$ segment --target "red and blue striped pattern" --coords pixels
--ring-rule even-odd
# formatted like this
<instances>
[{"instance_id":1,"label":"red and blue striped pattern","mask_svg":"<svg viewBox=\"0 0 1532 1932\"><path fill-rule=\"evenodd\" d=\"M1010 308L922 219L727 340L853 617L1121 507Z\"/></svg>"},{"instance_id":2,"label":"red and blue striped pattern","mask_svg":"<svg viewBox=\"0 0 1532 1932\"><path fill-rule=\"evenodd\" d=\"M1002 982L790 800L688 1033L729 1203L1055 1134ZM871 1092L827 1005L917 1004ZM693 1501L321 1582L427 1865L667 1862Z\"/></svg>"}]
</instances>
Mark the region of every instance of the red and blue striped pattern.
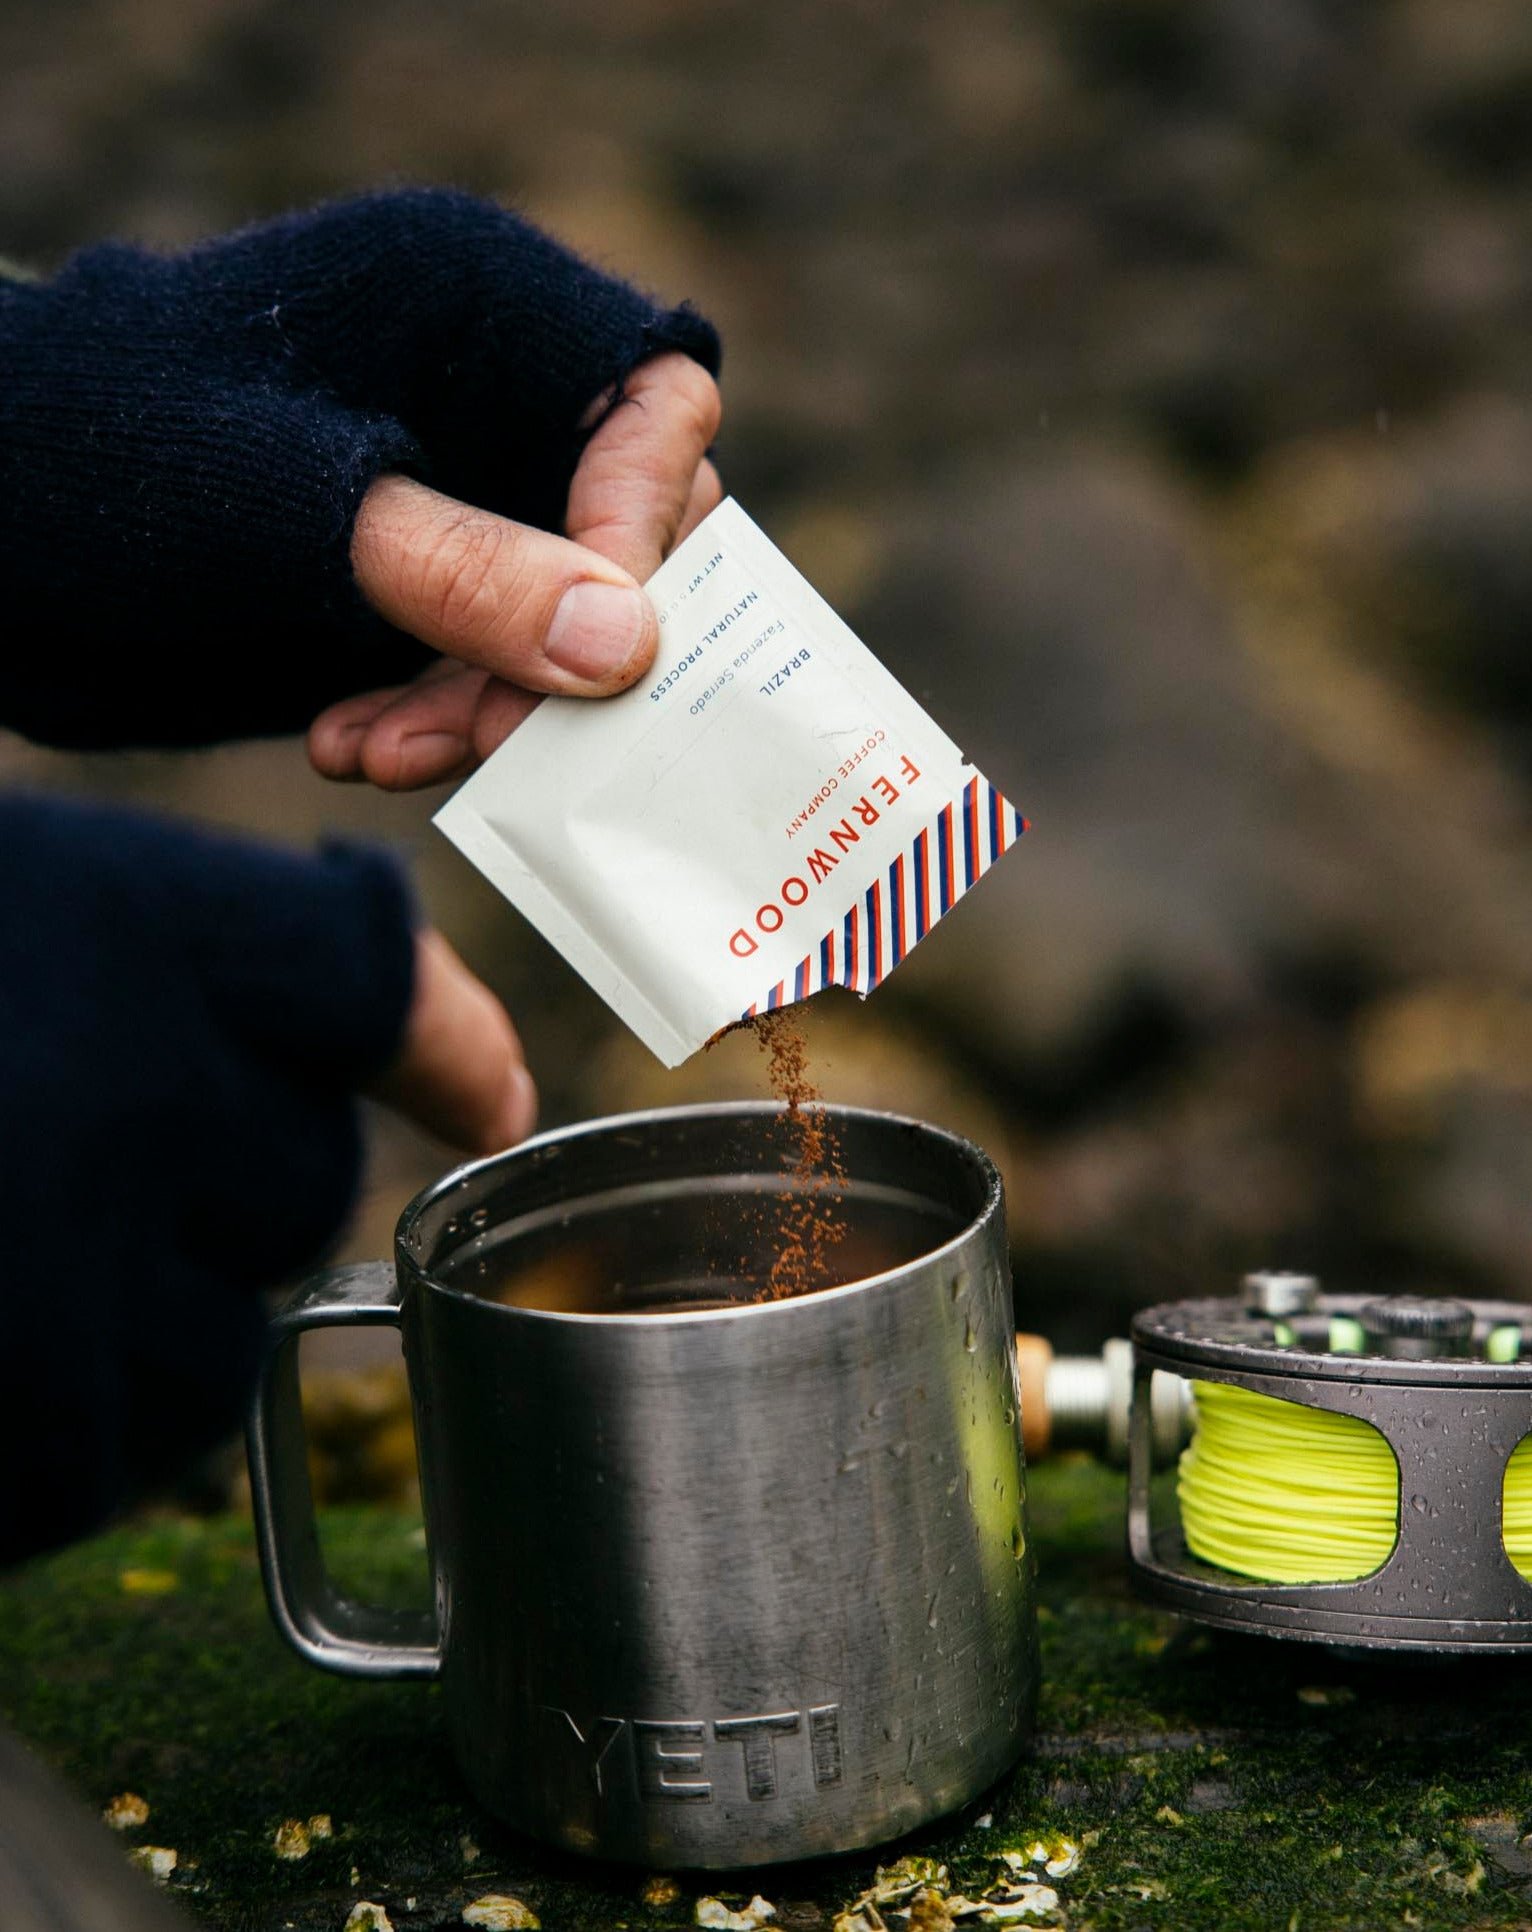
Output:
<instances>
[{"instance_id":1,"label":"red and blue striped pattern","mask_svg":"<svg viewBox=\"0 0 1532 1932\"><path fill-rule=\"evenodd\" d=\"M960 799L950 803L846 913L843 919L795 969L741 1016L747 1019L805 998L834 984L864 995L872 991L941 918L1028 829L1028 822L989 781L976 777L968 782Z\"/></svg>"}]
</instances>

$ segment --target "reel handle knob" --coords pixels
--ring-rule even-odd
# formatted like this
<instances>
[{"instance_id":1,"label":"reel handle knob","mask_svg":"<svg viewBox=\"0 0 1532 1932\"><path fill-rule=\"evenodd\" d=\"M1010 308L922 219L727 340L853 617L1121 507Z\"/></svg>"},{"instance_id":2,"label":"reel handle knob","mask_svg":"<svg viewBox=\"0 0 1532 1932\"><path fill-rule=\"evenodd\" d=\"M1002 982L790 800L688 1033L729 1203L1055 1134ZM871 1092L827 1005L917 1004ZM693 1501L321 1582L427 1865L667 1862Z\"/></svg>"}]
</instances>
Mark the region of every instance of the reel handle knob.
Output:
<instances>
[{"instance_id":1,"label":"reel handle knob","mask_svg":"<svg viewBox=\"0 0 1532 1932\"><path fill-rule=\"evenodd\" d=\"M1275 1319L1285 1319L1295 1314L1311 1312L1317 1305L1320 1288L1320 1281L1315 1275L1283 1271L1263 1271L1245 1274L1241 1284L1244 1305L1247 1312Z\"/></svg>"},{"instance_id":2,"label":"reel handle knob","mask_svg":"<svg viewBox=\"0 0 1532 1932\"><path fill-rule=\"evenodd\" d=\"M1056 1356L1044 1337L1022 1332L1017 1338L1024 1452L1029 1461L1062 1450L1084 1450L1114 1466L1125 1467L1128 1459L1128 1432L1132 1401L1133 1359L1131 1342L1124 1338L1109 1339L1097 1356ZM1194 1426L1190 1382L1178 1376L1155 1373L1151 1390L1153 1466L1169 1467L1189 1440Z\"/></svg>"}]
</instances>

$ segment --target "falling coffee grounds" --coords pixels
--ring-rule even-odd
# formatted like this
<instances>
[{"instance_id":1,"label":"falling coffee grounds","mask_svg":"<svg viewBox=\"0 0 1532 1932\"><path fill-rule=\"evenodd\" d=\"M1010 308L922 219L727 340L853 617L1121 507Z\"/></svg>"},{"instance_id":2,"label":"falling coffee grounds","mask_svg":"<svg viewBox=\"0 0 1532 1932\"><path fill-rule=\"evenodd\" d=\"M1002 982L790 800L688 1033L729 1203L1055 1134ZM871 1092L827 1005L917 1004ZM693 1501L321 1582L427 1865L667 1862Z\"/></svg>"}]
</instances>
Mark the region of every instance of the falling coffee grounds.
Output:
<instances>
[{"instance_id":1,"label":"falling coffee grounds","mask_svg":"<svg viewBox=\"0 0 1532 1932\"><path fill-rule=\"evenodd\" d=\"M573 1313L624 1314L720 1310L746 1303L777 1302L885 1273L939 1247L954 1231L945 1215L916 1201L869 1198L852 1188L837 1122L809 1074L809 1053L800 1010L785 1008L737 1024L726 1032L752 1030L767 1057L769 1089L781 1108L764 1126L758 1174L741 1171L733 1188L686 1195L658 1195L647 1212L628 1201L537 1227L498 1252L474 1247L461 1263L442 1266L443 1278L502 1304Z\"/></svg>"},{"instance_id":2,"label":"falling coffee grounds","mask_svg":"<svg viewBox=\"0 0 1532 1932\"><path fill-rule=\"evenodd\" d=\"M758 1014L750 1022L761 1050L768 1054L770 1092L785 1106L784 1123L795 1149L792 1189L782 1199L778 1249L759 1300L786 1299L825 1286L830 1277L827 1251L843 1240L847 1231L838 1196L847 1181L838 1136L819 1089L809 1078L807 1040L792 1007Z\"/></svg>"}]
</instances>

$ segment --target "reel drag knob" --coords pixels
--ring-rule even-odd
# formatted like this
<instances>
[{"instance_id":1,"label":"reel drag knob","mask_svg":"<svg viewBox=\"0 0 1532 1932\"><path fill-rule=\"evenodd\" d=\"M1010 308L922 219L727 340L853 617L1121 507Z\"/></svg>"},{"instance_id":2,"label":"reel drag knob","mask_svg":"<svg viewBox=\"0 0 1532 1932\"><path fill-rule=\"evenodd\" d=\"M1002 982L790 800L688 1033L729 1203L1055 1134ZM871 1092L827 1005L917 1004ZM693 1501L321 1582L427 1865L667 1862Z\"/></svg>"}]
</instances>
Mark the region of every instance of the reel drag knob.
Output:
<instances>
[{"instance_id":1,"label":"reel drag knob","mask_svg":"<svg viewBox=\"0 0 1532 1932\"><path fill-rule=\"evenodd\" d=\"M1404 1360L1426 1360L1468 1353L1471 1349L1475 1318L1472 1307L1456 1299L1400 1294L1366 1302L1357 1313L1371 1352Z\"/></svg>"}]
</instances>

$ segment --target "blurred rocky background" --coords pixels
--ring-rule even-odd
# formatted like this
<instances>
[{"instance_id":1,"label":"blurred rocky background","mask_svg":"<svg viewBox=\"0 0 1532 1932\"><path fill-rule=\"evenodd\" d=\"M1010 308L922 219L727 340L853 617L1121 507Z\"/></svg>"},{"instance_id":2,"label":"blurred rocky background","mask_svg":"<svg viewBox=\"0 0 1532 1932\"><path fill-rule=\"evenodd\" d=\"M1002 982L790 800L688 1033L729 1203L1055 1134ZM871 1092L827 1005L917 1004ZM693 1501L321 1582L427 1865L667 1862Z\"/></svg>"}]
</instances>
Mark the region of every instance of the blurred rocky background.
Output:
<instances>
[{"instance_id":1,"label":"blurred rocky background","mask_svg":"<svg viewBox=\"0 0 1532 1932\"><path fill-rule=\"evenodd\" d=\"M1034 821L1030 839L867 1005L828 995L810 1013L814 1058L827 1094L905 1109L974 1133L1007 1169L1020 1317L1070 1346L1101 1339L1143 1301L1218 1288L1252 1265L1315 1267L1334 1286L1529 1294L1532 1262L1532 12L1518 0L1030 0L756 0L4 0L0 5L0 252L44 265L106 233L170 246L291 205L397 179L450 182L508 198L611 266L715 316L728 342L721 466L733 491ZM759 1055L746 1037L667 1075L428 826L435 803L323 786L290 742L174 757L60 758L5 743L0 778L107 793L296 840L330 827L382 838L412 856L426 904L523 1025L551 1124L621 1107L760 1090ZM394 1213L445 1156L379 1119L370 1185L346 1252L381 1254ZM364 1377L353 1399L386 1437L390 1407Z\"/></svg>"}]
</instances>

